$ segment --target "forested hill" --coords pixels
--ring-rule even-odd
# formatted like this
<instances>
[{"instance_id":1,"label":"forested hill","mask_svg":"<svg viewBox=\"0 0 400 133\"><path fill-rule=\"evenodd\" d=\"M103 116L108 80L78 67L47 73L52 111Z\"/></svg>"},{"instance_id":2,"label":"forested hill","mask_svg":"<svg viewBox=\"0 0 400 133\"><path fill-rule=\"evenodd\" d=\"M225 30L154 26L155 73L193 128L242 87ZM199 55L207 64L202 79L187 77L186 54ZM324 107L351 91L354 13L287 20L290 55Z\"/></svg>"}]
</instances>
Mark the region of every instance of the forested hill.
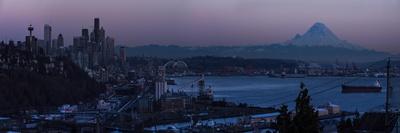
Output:
<instances>
[{"instance_id":1,"label":"forested hill","mask_svg":"<svg viewBox=\"0 0 400 133\"><path fill-rule=\"evenodd\" d=\"M4 46L0 48L0 108L1 112L0 113L16 111L22 109L40 109L58 106L64 104L75 104L81 101L87 101L96 98L99 94L105 90L105 87L89 77L85 72L66 58L58 57L60 58L52 58L41 56L34 56L29 52L18 49L14 47Z\"/></svg>"},{"instance_id":2,"label":"forested hill","mask_svg":"<svg viewBox=\"0 0 400 133\"><path fill-rule=\"evenodd\" d=\"M351 49L338 47L326 46L303 46L289 45L273 44L271 45L265 45L243 46L216 46L200 47L196 47L169 45L149 45L133 47L127 47L127 55L132 57L135 56L148 56L166 58L183 58L199 56L207 56L230 57L238 57L258 59L266 58L275 59L287 59L308 61L329 63L333 63L338 60L342 61L355 62L369 62L381 60L391 55L388 53L365 49Z\"/></svg>"},{"instance_id":3,"label":"forested hill","mask_svg":"<svg viewBox=\"0 0 400 133\"><path fill-rule=\"evenodd\" d=\"M237 74L239 75L246 74L246 72L263 72L267 70L272 71L281 71L284 69L289 69L293 70L300 65L307 65L307 62L293 60L273 59L249 59L238 57L227 57L205 56L200 56L192 57L177 59L173 59L153 57L144 57L138 56L136 57L130 57L127 59L131 66L139 70L139 69L151 66L155 67L167 64L167 62L174 61L182 61L186 64L188 69L192 72L197 73L212 73L218 75L233 75ZM183 70L182 69L179 63L172 65L172 70L177 69Z\"/></svg>"}]
</instances>

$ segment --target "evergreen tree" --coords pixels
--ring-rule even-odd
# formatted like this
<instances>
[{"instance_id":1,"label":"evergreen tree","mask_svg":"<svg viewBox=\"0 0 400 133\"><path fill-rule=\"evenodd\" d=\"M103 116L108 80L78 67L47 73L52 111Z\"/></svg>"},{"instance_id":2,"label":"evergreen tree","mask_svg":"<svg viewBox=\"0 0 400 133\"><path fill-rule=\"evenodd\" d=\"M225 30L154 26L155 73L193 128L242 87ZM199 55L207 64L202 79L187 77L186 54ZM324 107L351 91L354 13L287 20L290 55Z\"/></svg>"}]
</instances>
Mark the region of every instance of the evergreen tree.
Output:
<instances>
[{"instance_id":1,"label":"evergreen tree","mask_svg":"<svg viewBox=\"0 0 400 133\"><path fill-rule=\"evenodd\" d=\"M353 120L353 128L355 128L359 126L361 121L360 119L360 115L358 111L356 111L355 116L355 118Z\"/></svg>"},{"instance_id":2,"label":"evergreen tree","mask_svg":"<svg viewBox=\"0 0 400 133\"><path fill-rule=\"evenodd\" d=\"M280 115L277 118L277 123L276 127L280 133L289 133L293 131L291 126L292 126L290 113L288 111L288 106L286 105L282 105L279 110Z\"/></svg>"},{"instance_id":3,"label":"evergreen tree","mask_svg":"<svg viewBox=\"0 0 400 133\"><path fill-rule=\"evenodd\" d=\"M346 114L342 113L340 121L337 126L336 129L337 127L337 132L340 133L344 133L346 128L345 115Z\"/></svg>"},{"instance_id":4,"label":"evergreen tree","mask_svg":"<svg viewBox=\"0 0 400 133\"><path fill-rule=\"evenodd\" d=\"M344 114L342 116L341 120L337 126L337 129L338 133L354 133L354 129L358 126L359 126L360 120L359 114L360 113L356 112L355 117L354 119L350 119L350 118L345 119Z\"/></svg>"},{"instance_id":5,"label":"evergreen tree","mask_svg":"<svg viewBox=\"0 0 400 133\"><path fill-rule=\"evenodd\" d=\"M288 114L287 106L283 105L280 110L279 109L280 114L277 119L277 129L278 129L280 133L317 133L321 132L321 131L318 118L318 114L314 109L310 103L311 99L309 95L308 94L308 90L302 82L300 86L301 91L296 99L295 115L293 119L291 119L290 114L289 112Z\"/></svg>"},{"instance_id":6,"label":"evergreen tree","mask_svg":"<svg viewBox=\"0 0 400 133\"><path fill-rule=\"evenodd\" d=\"M311 104L310 105L311 100L310 96L308 94L308 90L305 86L304 83L301 83L300 88L301 90L296 100L296 114L294 118L293 119L293 123L295 127L295 132L302 133L315 133L320 132L320 128L318 117L318 112L316 112Z\"/></svg>"}]
</instances>

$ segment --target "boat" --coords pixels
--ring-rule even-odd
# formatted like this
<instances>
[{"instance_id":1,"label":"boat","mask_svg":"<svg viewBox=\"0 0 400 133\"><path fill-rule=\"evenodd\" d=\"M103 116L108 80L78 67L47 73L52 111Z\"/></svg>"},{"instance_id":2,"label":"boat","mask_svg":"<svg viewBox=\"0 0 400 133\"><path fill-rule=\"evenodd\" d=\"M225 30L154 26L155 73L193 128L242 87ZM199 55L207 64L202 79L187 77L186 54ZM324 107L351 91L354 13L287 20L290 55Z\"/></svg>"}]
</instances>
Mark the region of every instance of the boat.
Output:
<instances>
[{"instance_id":1,"label":"boat","mask_svg":"<svg viewBox=\"0 0 400 133\"><path fill-rule=\"evenodd\" d=\"M381 84L380 86L379 80L378 82L377 80L375 85L367 86L360 86L348 85L344 85L343 83L342 88L342 93L380 93L382 89Z\"/></svg>"}]
</instances>

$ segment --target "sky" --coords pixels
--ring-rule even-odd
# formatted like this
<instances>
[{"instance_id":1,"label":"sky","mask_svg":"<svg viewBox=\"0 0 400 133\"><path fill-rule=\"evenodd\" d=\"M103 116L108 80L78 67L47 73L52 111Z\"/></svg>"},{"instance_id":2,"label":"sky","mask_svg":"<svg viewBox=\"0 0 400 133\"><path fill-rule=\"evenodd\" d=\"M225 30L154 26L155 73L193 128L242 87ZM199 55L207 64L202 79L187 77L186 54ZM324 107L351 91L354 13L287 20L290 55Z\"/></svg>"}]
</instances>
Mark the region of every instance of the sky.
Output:
<instances>
[{"instance_id":1,"label":"sky","mask_svg":"<svg viewBox=\"0 0 400 133\"><path fill-rule=\"evenodd\" d=\"M23 40L24 36L28 34L27 27L31 23L35 28L34 34L43 39L43 24L50 24L53 28L53 37L60 33L62 33L67 44L71 44L74 36L79 36L81 28L93 29L93 17L99 17L102 25L105 29L107 35L115 38L117 45L123 45L134 46L152 44L195 46L226 45L246 45L267 44L286 41L292 38L297 33L303 34L312 25L316 22L321 22L326 25L340 38L367 48L394 53L400 53L400 0L0 0L0 40Z\"/></svg>"}]
</instances>

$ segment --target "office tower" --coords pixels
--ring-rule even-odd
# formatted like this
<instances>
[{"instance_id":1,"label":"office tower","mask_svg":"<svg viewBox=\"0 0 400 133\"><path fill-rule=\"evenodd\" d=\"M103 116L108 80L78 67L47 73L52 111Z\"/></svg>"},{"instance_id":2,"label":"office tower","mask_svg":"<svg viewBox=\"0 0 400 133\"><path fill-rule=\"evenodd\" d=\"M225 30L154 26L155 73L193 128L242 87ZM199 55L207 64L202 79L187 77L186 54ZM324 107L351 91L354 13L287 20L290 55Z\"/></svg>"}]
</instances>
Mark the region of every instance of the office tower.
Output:
<instances>
[{"instance_id":1,"label":"office tower","mask_svg":"<svg viewBox=\"0 0 400 133\"><path fill-rule=\"evenodd\" d=\"M64 47L64 40L62 34L59 34L57 38L57 44L56 42L57 45L58 50L59 48Z\"/></svg>"},{"instance_id":2,"label":"office tower","mask_svg":"<svg viewBox=\"0 0 400 133\"><path fill-rule=\"evenodd\" d=\"M122 46L120 48L120 58L121 64L125 64L126 60L126 57L125 48L126 47Z\"/></svg>"},{"instance_id":3,"label":"office tower","mask_svg":"<svg viewBox=\"0 0 400 133\"><path fill-rule=\"evenodd\" d=\"M81 40L83 40L79 43L82 43L80 45L85 49L86 49L90 46L87 45L89 45L89 41L90 37L89 34L89 30L87 29L81 29Z\"/></svg>"},{"instance_id":4,"label":"office tower","mask_svg":"<svg viewBox=\"0 0 400 133\"><path fill-rule=\"evenodd\" d=\"M105 31L103 27L102 26L99 32L99 42L100 53L99 53L101 57L100 60L100 64L103 65L107 65L107 54L108 50L107 47L107 43L105 41Z\"/></svg>"},{"instance_id":5,"label":"office tower","mask_svg":"<svg viewBox=\"0 0 400 133\"><path fill-rule=\"evenodd\" d=\"M95 18L94 21L94 32L93 30L94 34L94 41L95 43L99 43L99 38L100 34L99 36L100 32L100 22L99 18Z\"/></svg>"},{"instance_id":6,"label":"office tower","mask_svg":"<svg viewBox=\"0 0 400 133\"><path fill-rule=\"evenodd\" d=\"M73 37L73 46L75 51L82 51L83 50L82 41L83 40L82 37L78 36L80 37Z\"/></svg>"},{"instance_id":7,"label":"office tower","mask_svg":"<svg viewBox=\"0 0 400 133\"><path fill-rule=\"evenodd\" d=\"M52 27L50 25L46 24L44 26L44 47L45 53L46 55L50 55L52 52L52 42L51 42L52 40L51 35Z\"/></svg>"},{"instance_id":8,"label":"office tower","mask_svg":"<svg viewBox=\"0 0 400 133\"><path fill-rule=\"evenodd\" d=\"M57 44L57 39L53 39L52 42L53 46L52 47L54 48L54 52L53 50L54 54L57 54L58 47Z\"/></svg>"},{"instance_id":9,"label":"office tower","mask_svg":"<svg viewBox=\"0 0 400 133\"><path fill-rule=\"evenodd\" d=\"M167 83L165 79L165 67L163 66L159 66L157 75L157 79L155 83L155 100L160 100L163 95L167 92Z\"/></svg>"},{"instance_id":10,"label":"office tower","mask_svg":"<svg viewBox=\"0 0 400 133\"><path fill-rule=\"evenodd\" d=\"M105 42L106 46L106 59L107 63L113 63L114 59L114 42L115 44L114 38L110 37L107 37Z\"/></svg>"},{"instance_id":11,"label":"office tower","mask_svg":"<svg viewBox=\"0 0 400 133\"><path fill-rule=\"evenodd\" d=\"M99 30L100 28L100 22L99 18L94 18L94 29L95 29Z\"/></svg>"},{"instance_id":12,"label":"office tower","mask_svg":"<svg viewBox=\"0 0 400 133\"><path fill-rule=\"evenodd\" d=\"M95 42L95 34L93 30L91 33L90 31L90 37L89 35L90 41L91 42Z\"/></svg>"},{"instance_id":13,"label":"office tower","mask_svg":"<svg viewBox=\"0 0 400 133\"><path fill-rule=\"evenodd\" d=\"M88 42L89 40L89 30L87 29L82 29L81 31L81 35L85 40L86 41Z\"/></svg>"},{"instance_id":14,"label":"office tower","mask_svg":"<svg viewBox=\"0 0 400 133\"><path fill-rule=\"evenodd\" d=\"M103 27L101 27L101 29L99 31L99 42L101 42L105 41L105 31Z\"/></svg>"}]
</instances>

